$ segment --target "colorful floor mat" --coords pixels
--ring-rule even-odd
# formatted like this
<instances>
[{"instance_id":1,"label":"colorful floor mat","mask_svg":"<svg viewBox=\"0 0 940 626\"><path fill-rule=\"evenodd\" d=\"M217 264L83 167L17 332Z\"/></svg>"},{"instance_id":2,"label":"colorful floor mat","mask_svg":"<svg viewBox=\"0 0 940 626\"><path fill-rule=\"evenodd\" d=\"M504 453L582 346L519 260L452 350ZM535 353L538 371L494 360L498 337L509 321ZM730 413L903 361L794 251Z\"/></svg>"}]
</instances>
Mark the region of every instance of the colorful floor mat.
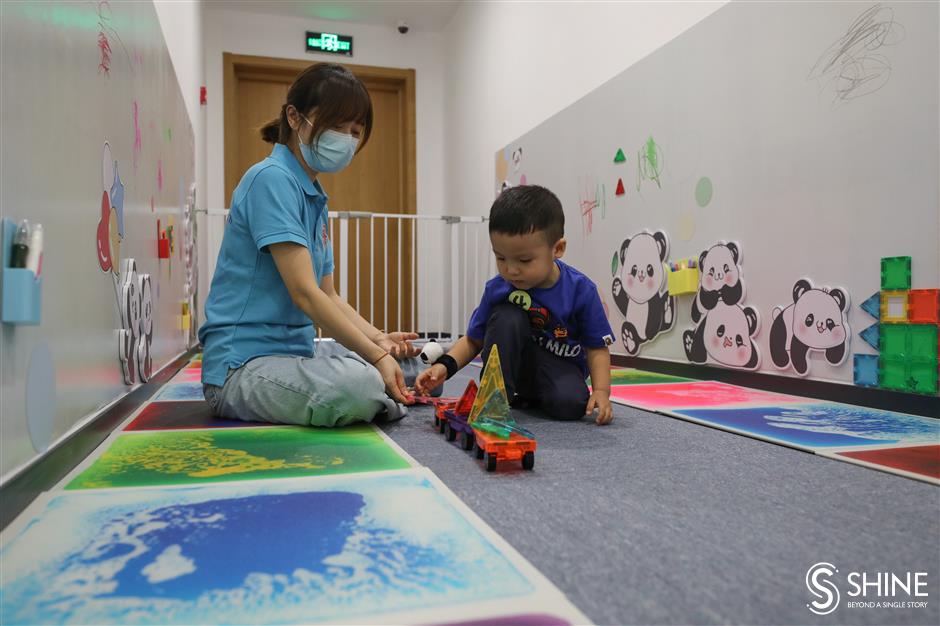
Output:
<instances>
[{"instance_id":1,"label":"colorful floor mat","mask_svg":"<svg viewBox=\"0 0 940 626\"><path fill-rule=\"evenodd\" d=\"M181 401L162 401L148 403L140 413L123 429L129 431L222 428L266 427L278 425L264 422L248 422L235 419L228 419L216 417L206 402Z\"/></svg>"},{"instance_id":2,"label":"colorful floor mat","mask_svg":"<svg viewBox=\"0 0 940 626\"><path fill-rule=\"evenodd\" d=\"M897 473L930 482L940 485L940 445L903 446L903 445L840 451L821 451L825 456L892 473Z\"/></svg>"},{"instance_id":3,"label":"colorful floor mat","mask_svg":"<svg viewBox=\"0 0 940 626\"><path fill-rule=\"evenodd\" d=\"M9 623L143 623L176 624L353 622L358 623L432 623L453 620L478 621L516 613L548 612L563 622L583 623L587 620L555 587L458 500L426 468L366 475L231 483L185 488L83 491L47 494L31 506L4 535L0 555L5 569L0 612Z\"/></svg>"},{"instance_id":4,"label":"colorful floor mat","mask_svg":"<svg viewBox=\"0 0 940 626\"><path fill-rule=\"evenodd\" d=\"M302 427L278 426L279 427L139 432L118 435L99 457L86 467L67 485L67 489L189 484L339 474L407 468L411 463L372 426L325 429Z\"/></svg>"},{"instance_id":5,"label":"colorful floor mat","mask_svg":"<svg viewBox=\"0 0 940 626\"><path fill-rule=\"evenodd\" d=\"M678 409L667 411L672 415L712 426L811 451L828 448L896 444L940 444L940 420L881 410L827 402L815 402L804 399L804 403L779 406L728 407L712 409Z\"/></svg>"},{"instance_id":6,"label":"colorful floor mat","mask_svg":"<svg viewBox=\"0 0 940 626\"><path fill-rule=\"evenodd\" d=\"M703 381L690 383L619 385L612 386L611 400L623 404L647 410L660 411L669 409L726 406L735 405L786 404L804 401L803 398L741 387L719 382Z\"/></svg>"},{"instance_id":7,"label":"colorful floor mat","mask_svg":"<svg viewBox=\"0 0 940 626\"><path fill-rule=\"evenodd\" d=\"M161 389L153 399L153 401L205 401L203 393L203 385L199 382L184 382L176 383L170 382L165 385Z\"/></svg>"},{"instance_id":8,"label":"colorful floor mat","mask_svg":"<svg viewBox=\"0 0 940 626\"><path fill-rule=\"evenodd\" d=\"M696 382L692 379L630 368L624 368L611 370L611 385L620 385L653 384L665 383ZM592 385L590 377L588 377L587 384Z\"/></svg>"},{"instance_id":9,"label":"colorful floor mat","mask_svg":"<svg viewBox=\"0 0 940 626\"><path fill-rule=\"evenodd\" d=\"M171 379L168 384L187 383L197 383L201 382L202 368L187 368L182 370Z\"/></svg>"}]
</instances>

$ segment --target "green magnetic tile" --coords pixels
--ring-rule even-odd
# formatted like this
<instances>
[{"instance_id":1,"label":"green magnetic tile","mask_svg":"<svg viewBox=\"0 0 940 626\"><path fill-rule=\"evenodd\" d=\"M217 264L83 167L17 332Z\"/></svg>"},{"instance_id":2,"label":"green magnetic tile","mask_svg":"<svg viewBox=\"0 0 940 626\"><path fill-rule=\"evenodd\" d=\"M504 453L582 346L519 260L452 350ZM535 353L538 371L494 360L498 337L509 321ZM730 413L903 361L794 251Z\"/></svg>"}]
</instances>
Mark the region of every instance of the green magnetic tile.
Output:
<instances>
[{"instance_id":1,"label":"green magnetic tile","mask_svg":"<svg viewBox=\"0 0 940 626\"><path fill-rule=\"evenodd\" d=\"M903 391L907 391L905 364L903 360L889 358L882 356L879 363L879 386L882 388Z\"/></svg>"},{"instance_id":2,"label":"green magnetic tile","mask_svg":"<svg viewBox=\"0 0 940 626\"><path fill-rule=\"evenodd\" d=\"M907 326L910 345L908 353L911 358L920 359L937 360L938 354L938 327L933 324L910 324L905 326Z\"/></svg>"},{"instance_id":3,"label":"green magnetic tile","mask_svg":"<svg viewBox=\"0 0 940 626\"><path fill-rule=\"evenodd\" d=\"M910 289L911 285L911 257L907 256L905 257L887 257L881 259L881 288L884 290L899 290Z\"/></svg>"},{"instance_id":4,"label":"green magnetic tile","mask_svg":"<svg viewBox=\"0 0 940 626\"><path fill-rule=\"evenodd\" d=\"M922 361L917 360L910 362L908 369L908 386L911 387L911 391L924 394L937 394L938 390L938 365L936 360L930 361Z\"/></svg>"},{"instance_id":5,"label":"green magnetic tile","mask_svg":"<svg viewBox=\"0 0 940 626\"><path fill-rule=\"evenodd\" d=\"M879 329L880 333L880 351L882 355L890 357L903 357L907 351L907 337L906 324L881 324Z\"/></svg>"}]
</instances>

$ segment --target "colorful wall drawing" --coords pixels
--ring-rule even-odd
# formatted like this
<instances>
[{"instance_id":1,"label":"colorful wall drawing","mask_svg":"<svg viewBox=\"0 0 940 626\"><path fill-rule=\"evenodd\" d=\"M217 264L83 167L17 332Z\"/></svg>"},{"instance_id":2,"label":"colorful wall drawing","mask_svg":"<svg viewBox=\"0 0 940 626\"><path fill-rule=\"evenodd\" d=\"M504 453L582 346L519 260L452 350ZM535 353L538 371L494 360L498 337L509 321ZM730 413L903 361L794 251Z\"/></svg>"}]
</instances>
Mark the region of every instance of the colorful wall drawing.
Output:
<instances>
[{"instance_id":1,"label":"colorful wall drawing","mask_svg":"<svg viewBox=\"0 0 940 626\"><path fill-rule=\"evenodd\" d=\"M731 3L604 83L503 144L497 156L507 163L514 148L525 145L524 170L530 180L543 182L563 200L568 237L565 259L611 295L608 268L622 264L610 259L625 238L645 228L668 231L670 261L706 252L728 266L731 283L715 285L724 291L711 308L698 300L692 322L686 321L697 285L692 273L668 277L678 302L678 331L649 342L640 328L624 337L620 355L789 376L802 375L825 382L851 383L905 393L938 394L937 367L929 368L929 355L916 365L906 355L864 359L864 376L854 379L852 366L837 359L838 344L808 350L806 366L787 358L785 373L775 366L769 346L773 308L787 309L794 282L814 268L825 268L834 278L814 277L820 284L839 286L843 294L864 297L875 291L876 277L869 273L882 255L910 257L920 281L881 290L913 291L937 287L940 265L937 173L940 169L938 122L940 63L937 47L937 2L856 5L844 2L767 2L755 13L748 3ZM585 181L591 178L610 186L611 211L601 225L600 198ZM800 31L805 54L780 54L782 37ZM900 294L891 294L892 322L905 324ZM621 318L611 310L618 337L626 316L620 299ZM694 80L657 81L680 70ZM734 282L742 266L741 242L747 266L743 281ZM512 169L497 162L497 184ZM761 62L740 63L742 50ZM876 342L879 328L871 326L866 337ZM899 196L885 201L886 184ZM910 141L912 132L925 141Z\"/></svg>"},{"instance_id":2,"label":"colorful wall drawing","mask_svg":"<svg viewBox=\"0 0 940 626\"><path fill-rule=\"evenodd\" d=\"M93 0L86 2L3 3L2 68L5 85L29 85L29 99L3 91L18 105L15 128L5 123L2 147L4 207L13 210L11 217L43 224L45 250L42 333L5 333L0 341L0 370L25 371L25 358L52 336L59 393L51 438L55 440L127 392L127 386L147 381L148 376L191 346L179 330L179 301L185 294L183 275L167 276L165 264L158 261L152 225L173 210L175 191L168 185L160 193L153 179L161 158L164 177L190 185L195 177L194 135L183 95L154 3ZM0 475L36 460L22 420L28 414L22 376L5 378L0 385L5 414L22 416L0 424ZM28 130L41 127L54 141L29 143ZM68 164L51 175L36 162L55 162L67 155ZM170 128L174 141L164 145L149 128ZM64 358L61 351L80 343L80 358ZM62 115L62 85L68 85L68 114ZM122 272L125 261L136 260L136 274ZM32 158L23 158L23 145L30 145ZM63 389L81 389L80 393L63 393ZM36 81L38 67L45 79ZM138 295L132 305L126 295Z\"/></svg>"}]
</instances>

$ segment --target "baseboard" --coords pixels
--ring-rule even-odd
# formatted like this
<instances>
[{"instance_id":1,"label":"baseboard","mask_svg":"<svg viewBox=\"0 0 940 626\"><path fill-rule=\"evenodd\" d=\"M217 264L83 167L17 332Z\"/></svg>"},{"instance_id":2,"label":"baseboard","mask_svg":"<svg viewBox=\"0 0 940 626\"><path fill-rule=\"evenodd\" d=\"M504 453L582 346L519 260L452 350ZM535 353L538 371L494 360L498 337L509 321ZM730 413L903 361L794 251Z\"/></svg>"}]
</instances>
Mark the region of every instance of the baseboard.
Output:
<instances>
[{"instance_id":1,"label":"baseboard","mask_svg":"<svg viewBox=\"0 0 940 626\"><path fill-rule=\"evenodd\" d=\"M754 372L750 372L685 363L680 363L642 357L629 357L621 355L611 355L612 365L635 368L690 378L708 379L775 392L864 406L873 408L903 412L927 417L940 418L940 397L911 394L875 388L868 388L852 385Z\"/></svg>"},{"instance_id":2,"label":"baseboard","mask_svg":"<svg viewBox=\"0 0 940 626\"><path fill-rule=\"evenodd\" d=\"M6 482L0 488L0 529L4 528L39 495L53 487L92 452L116 427L136 410L181 368L191 359L197 349L192 349L185 352L160 370L149 382L141 385L109 408L51 448L29 466Z\"/></svg>"}]
</instances>

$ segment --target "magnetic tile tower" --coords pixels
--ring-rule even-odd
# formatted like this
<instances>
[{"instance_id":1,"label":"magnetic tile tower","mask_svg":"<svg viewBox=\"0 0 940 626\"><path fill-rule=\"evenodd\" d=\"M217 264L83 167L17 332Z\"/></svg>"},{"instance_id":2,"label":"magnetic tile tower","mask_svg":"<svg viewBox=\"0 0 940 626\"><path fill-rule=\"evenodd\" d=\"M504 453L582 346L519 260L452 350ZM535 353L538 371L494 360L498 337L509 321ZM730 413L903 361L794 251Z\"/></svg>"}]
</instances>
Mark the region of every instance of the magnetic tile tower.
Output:
<instances>
[{"instance_id":1,"label":"magnetic tile tower","mask_svg":"<svg viewBox=\"0 0 940 626\"><path fill-rule=\"evenodd\" d=\"M911 289L911 257L887 257L881 259L881 290L870 297L859 306L878 321L859 333L860 337L878 351L878 355L854 354L854 381L856 385L923 394L938 394L938 383L940 343L940 289Z\"/></svg>"}]
</instances>

